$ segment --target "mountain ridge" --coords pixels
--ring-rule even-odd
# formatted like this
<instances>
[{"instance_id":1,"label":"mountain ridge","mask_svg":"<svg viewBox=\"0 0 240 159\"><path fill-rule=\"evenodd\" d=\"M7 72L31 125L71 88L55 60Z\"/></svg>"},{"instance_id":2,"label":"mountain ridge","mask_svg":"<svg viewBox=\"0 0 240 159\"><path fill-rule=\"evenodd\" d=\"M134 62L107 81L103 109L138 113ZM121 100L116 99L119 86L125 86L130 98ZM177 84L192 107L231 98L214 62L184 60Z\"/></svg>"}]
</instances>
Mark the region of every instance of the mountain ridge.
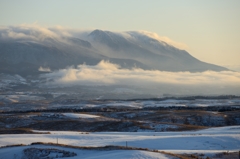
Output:
<instances>
[{"instance_id":1,"label":"mountain ridge","mask_svg":"<svg viewBox=\"0 0 240 159\"><path fill-rule=\"evenodd\" d=\"M80 64L95 65L101 61L106 60L119 65L123 68L129 69L135 67L143 69L176 72L182 71L199 72L210 70L215 71L220 71L229 70L223 67L203 62L197 59L184 50L179 49L163 41L160 41L136 31L122 32L103 31L98 29L92 31L85 37L80 37L72 35L67 37L53 31L49 35L45 32L41 32L35 28L15 28L11 27L0 30L0 61L1 65L0 70L1 73L16 73L23 74L40 73L36 68L44 67L48 67L53 70L62 69L68 66L76 66ZM20 64L24 64L22 68ZM31 31L31 29L35 30L37 31Z\"/></svg>"},{"instance_id":2,"label":"mountain ridge","mask_svg":"<svg viewBox=\"0 0 240 159\"><path fill-rule=\"evenodd\" d=\"M107 31L103 31L98 29L91 32L88 36L95 36L92 38L93 42L101 43L108 46L109 48L113 50L112 54L119 50L120 47L122 53L129 58L134 58L143 63L147 62L147 63L151 64L155 59L155 65L151 67L163 71L188 71L193 72L198 71L200 72L210 70L216 71L229 70L225 68L220 66L219 66L200 61L188 53L187 51L179 49L162 41L153 38L135 31L125 32L131 35L132 40L130 41L122 36L121 34ZM174 62L180 64L174 68L170 68ZM188 68L181 68L181 65L186 65L191 64ZM178 57L178 61L174 59L172 62L173 57L171 56ZM151 60L146 61L146 57ZM149 57L150 54L154 57ZM158 63L159 60L162 63ZM198 65L195 68L194 65ZM155 47L153 50L153 46ZM185 58L183 61L183 57Z\"/></svg>"}]
</instances>

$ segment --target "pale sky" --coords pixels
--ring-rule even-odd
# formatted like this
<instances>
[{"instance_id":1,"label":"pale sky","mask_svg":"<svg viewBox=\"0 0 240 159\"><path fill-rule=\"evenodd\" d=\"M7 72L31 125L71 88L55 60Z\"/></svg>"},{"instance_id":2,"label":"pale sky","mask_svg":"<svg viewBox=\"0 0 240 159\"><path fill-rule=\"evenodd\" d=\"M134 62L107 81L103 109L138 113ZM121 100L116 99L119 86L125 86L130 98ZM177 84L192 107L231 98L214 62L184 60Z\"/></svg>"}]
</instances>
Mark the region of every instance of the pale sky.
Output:
<instances>
[{"instance_id":1,"label":"pale sky","mask_svg":"<svg viewBox=\"0 0 240 159\"><path fill-rule=\"evenodd\" d=\"M69 28L88 29L100 29L114 31L123 31L144 30L157 33L158 35L167 37L177 42L186 44L188 46L187 51L195 57L203 61L224 66L235 67L240 67L240 0L152 0L87 0L10 0L0 0L0 25L3 26L37 23L42 26L50 27L58 25Z\"/></svg>"}]
</instances>

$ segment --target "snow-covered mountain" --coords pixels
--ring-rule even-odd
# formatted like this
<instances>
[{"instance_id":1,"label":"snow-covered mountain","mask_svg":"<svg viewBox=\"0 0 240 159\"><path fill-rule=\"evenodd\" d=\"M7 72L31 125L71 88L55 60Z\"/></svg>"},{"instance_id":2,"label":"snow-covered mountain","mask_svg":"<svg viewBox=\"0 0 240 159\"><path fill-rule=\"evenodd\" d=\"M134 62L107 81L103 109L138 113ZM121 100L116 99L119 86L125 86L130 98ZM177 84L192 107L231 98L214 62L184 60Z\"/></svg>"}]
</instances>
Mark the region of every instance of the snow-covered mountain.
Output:
<instances>
[{"instance_id":1,"label":"snow-covered mountain","mask_svg":"<svg viewBox=\"0 0 240 159\"><path fill-rule=\"evenodd\" d=\"M109 50L107 52L103 52L105 56L110 56L116 58L124 58L133 59L145 64L150 68L159 70L168 71L181 71L200 72L208 70L219 71L226 70L226 68L203 62L197 59L192 56L187 52L185 50L181 50L166 43L167 42L160 41L149 36L141 32L135 31L128 32L122 33L116 33L108 31L95 30L89 34L90 41L94 44L102 45L106 46Z\"/></svg>"},{"instance_id":2,"label":"snow-covered mountain","mask_svg":"<svg viewBox=\"0 0 240 159\"><path fill-rule=\"evenodd\" d=\"M68 66L77 65L85 63L89 65L95 65L102 60L106 60L119 65L123 68L129 68L136 67L144 69L151 69L165 71L183 71L198 72L209 70L218 71L227 70L226 68L202 62L192 56L188 52L179 49L168 44L166 42L160 41L138 31L126 32L121 32L123 33L98 30L94 30L89 32L85 32L85 36L79 36L78 32L66 34L62 34L55 30L34 28L29 27L25 28L21 27L7 27L3 28L0 28L0 73L9 73L28 74L39 73L38 69L41 67L46 67L55 70L64 68Z\"/></svg>"}]
</instances>

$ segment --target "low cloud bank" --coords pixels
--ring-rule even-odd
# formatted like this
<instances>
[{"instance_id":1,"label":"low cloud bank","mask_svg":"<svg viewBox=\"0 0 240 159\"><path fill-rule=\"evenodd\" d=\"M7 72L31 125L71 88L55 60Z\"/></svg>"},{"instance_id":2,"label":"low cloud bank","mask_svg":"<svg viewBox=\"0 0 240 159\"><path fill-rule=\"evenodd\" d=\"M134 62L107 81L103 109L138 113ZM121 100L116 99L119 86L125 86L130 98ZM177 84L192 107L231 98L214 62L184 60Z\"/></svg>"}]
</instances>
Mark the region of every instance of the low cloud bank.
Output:
<instances>
[{"instance_id":1,"label":"low cloud bank","mask_svg":"<svg viewBox=\"0 0 240 159\"><path fill-rule=\"evenodd\" d=\"M43 75L43 77L48 79L47 85L64 86L82 85L87 86L115 86L113 85L132 86L142 88L157 90L163 93L181 94L182 93L191 93L191 91L196 94L203 94L207 93L216 94L240 94L240 73L228 71L218 72L209 71L196 73L184 72L169 72L154 70L144 70L136 68L130 69L122 69L117 65L110 63L106 61L101 61L100 63L94 66L84 65L80 65L76 68L71 67L53 72L49 73Z\"/></svg>"},{"instance_id":2,"label":"low cloud bank","mask_svg":"<svg viewBox=\"0 0 240 159\"><path fill-rule=\"evenodd\" d=\"M43 72L51 72L51 69L47 67L48 68L42 67L41 66L38 70L38 71Z\"/></svg>"}]
</instances>

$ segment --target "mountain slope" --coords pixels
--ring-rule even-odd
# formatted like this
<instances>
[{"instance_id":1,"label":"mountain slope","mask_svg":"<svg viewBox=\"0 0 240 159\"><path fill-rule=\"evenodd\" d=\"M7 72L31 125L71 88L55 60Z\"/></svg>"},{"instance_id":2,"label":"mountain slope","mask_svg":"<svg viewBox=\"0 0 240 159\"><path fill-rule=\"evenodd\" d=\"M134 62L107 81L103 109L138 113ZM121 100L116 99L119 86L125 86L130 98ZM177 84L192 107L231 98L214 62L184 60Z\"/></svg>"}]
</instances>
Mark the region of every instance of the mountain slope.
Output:
<instances>
[{"instance_id":1,"label":"mountain slope","mask_svg":"<svg viewBox=\"0 0 240 159\"><path fill-rule=\"evenodd\" d=\"M210 70L217 71L227 70L226 68L210 64L200 61L192 56L187 52L183 50L178 49L164 42L155 39L143 34L140 32L126 32L125 34L109 32L109 31L95 30L89 34L89 38L92 43L97 43L97 45L103 45L110 49L109 53L112 57L121 58L123 57L131 59L135 59L145 64L146 64L152 68L165 71L188 71L193 72Z\"/></svg>"},{"instance_id":2,"label":"mountain slope","mask_svg":"<svg viewBox=\"0 0 240 159\"><path fill-rule=\"evenodd\" d=\"M53 41L49 44L38 43L29 41L0 41L0 72L5 73L32 74L39 73L38 69L41 67L45 67L49 68L53 70L60 69L70 66L76 66L85 63L89 65L95 65L102 60L106 60L119 65L126 68L131 68L135 66L145 69L149 68L140 62L133 59L127 59L111 58L98 54L97 50L91 46L90 42L84 42L82 40L75 38L70 40L70 44L65 44L57 41ZM79 45L83 43L83 46Z\"/></svg>"},{"instance_id":3,"label":"mountain slope","mask_svg":"<svg viewBox=\"0 0 240 159\"><path fill-rule=\"evenodd\" d=\"M41 67L47 67L52 70L61 69L70 66L76 66L85 63L89 65L95 65L102 60L106 60L119 65L123 68L131 68L136 67L144 69L151 69L165 71L182 71L199 72L208 70L219 71L227 70L226 68L202 62L192 56L187 52L174 47L162 41L155 39L140 32L135 31L118 33L109 31L95 30L89 33L87 37L77 37L77 34L72 34L68 36L59 35L53 31L48 30L48 32L36 29L38 28L24 28L11 27L0 30L0 73L9 73L28 74L39 73L38 68Z\"/></svg>"}]
</instances>

